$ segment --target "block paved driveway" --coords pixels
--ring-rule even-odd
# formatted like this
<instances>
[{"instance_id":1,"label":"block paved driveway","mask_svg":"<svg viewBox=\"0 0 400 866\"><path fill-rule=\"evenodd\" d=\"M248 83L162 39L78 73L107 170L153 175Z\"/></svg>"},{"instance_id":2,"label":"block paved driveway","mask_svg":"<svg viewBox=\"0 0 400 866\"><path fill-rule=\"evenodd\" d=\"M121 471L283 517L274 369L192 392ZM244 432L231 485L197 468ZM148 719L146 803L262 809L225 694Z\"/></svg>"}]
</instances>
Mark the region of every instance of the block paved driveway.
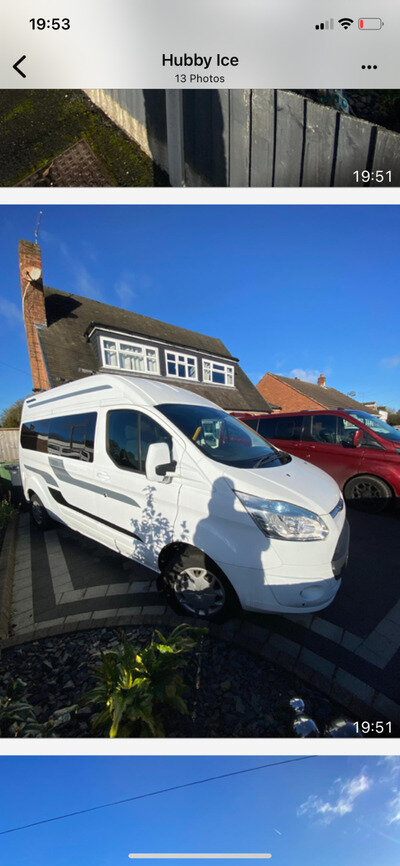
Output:
<instances>
[{"instance_id":1,"label":"block paved driveway","mask_svg":"<svg viewBox=\"0 0 400 866\"><path fill-rule=\"evenodd\" d=\"M293 659L293 669L301 672L301 666L315 672L314 683L322 677L330 679L374 710L376 718L381 713L400 724L400 516L399 512L378 515L364 514L349 510L348 515L351 527L350 562L337 597L330 607L316 615L278 616L245 613L250 647L253 639L267 641L272 655ZM166 612L165 599L157 590L154 573L60 525L42 533L34 527L28 514L24 512L19 521L15 568L13 606L13 642L23 642L55 626L68 629L104 624L106 620L126 623L126 616L161 615Z\"/></svg>"}]
</instances>

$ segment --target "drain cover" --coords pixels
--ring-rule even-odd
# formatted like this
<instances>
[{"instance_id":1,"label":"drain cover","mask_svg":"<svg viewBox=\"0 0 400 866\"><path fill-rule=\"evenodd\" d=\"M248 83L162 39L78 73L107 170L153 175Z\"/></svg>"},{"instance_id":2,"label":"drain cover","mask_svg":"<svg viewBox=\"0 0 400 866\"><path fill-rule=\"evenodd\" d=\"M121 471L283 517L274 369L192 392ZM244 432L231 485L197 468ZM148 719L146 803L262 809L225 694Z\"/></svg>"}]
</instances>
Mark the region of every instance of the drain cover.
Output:
<instances>
[{"instance_id":1,"label":"drain cover","mask_svg":"<svg viewBox=\"0 0 400 866\"><path fill-rule=\"evenodd\" d=\"M56 157L43 168L35 172L20 182L17 186L26 187L50 186L57 187L102 187L114 185L99 159L86 141L82 139Z\"/></svg>"}]
</instances>

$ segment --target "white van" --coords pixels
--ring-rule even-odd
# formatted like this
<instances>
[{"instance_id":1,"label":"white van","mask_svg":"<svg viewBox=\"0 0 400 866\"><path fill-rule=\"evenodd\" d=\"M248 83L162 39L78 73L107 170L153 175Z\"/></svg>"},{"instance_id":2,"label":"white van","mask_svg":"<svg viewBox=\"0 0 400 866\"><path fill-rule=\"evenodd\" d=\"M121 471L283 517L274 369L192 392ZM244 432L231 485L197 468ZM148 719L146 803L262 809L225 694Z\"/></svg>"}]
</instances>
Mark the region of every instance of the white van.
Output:
<instances>
[{"instance_id":1,"label":"white van","mask_svg":"<svg viewBox=\"0 0 400 866\"><path fill-rule=\"evenodd\" d=\"M238 601L245 610L290 613L321 610L334 599L348 555L349 531L339 487L330 476L306 462L276 449L245 425L213 403L185 389L156 381L113 374L98 374L28 398L23 407L20 441L20 464L24 494L31 503L33 521L43 528L51 517L159 573L170 602L182 612L210 618L222 618Z\"/></svg>"}]
</instances>

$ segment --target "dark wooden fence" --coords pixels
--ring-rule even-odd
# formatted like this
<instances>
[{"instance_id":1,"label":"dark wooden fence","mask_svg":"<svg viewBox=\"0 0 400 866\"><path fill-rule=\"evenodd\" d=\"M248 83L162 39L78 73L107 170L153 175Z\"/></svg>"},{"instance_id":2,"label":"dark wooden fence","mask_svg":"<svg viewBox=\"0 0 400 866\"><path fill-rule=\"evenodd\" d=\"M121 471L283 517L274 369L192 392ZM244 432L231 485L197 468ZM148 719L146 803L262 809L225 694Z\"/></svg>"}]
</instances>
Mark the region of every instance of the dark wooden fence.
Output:
<instances>
[{"instance_id":1,"label":"dark wooden fence","mask_svg":"<svg viewBox=\"0 0 400 866\"><path fill-rule=\"evenodd\" d=\"M276 90L183 90L185 166L185 181L190 186L204 185L240 187L282 187L357 186L354 171L392 171L391 186L400 185L400 135L365 121L343 114L290 91ZM164 91L114 91L96 91L99 96L94 100L112 117L111 104L124 107L124 115L129 114L142 129L148 145L148 152L166 170L166 124ZM383 183L370 181L369 185L389 185L389 178L385 175Z\"/></svg>"}]
</instances>

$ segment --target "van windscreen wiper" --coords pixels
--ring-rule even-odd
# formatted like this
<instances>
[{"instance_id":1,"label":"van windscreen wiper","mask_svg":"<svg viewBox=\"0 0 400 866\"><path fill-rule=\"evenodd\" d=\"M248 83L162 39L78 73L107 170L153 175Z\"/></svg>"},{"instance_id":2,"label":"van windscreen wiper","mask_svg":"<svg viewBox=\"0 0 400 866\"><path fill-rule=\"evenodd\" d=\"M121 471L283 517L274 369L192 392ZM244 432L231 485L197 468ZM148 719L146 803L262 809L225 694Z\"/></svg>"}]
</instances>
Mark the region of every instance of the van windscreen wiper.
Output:
<instances>
[{"instance_id":1,"label":"van windscreen wiper","mask_svg":"<svg viewBox=\"0 0 400 866\"><path fill-rule=\"evenodd\" d=\"M280 452L273 452L272 454L264 455L257 459L255 463L253 464L253 468L258 468L271 462L274 461L280 457Z\"/></svg>"},{"instance_id":2,"label":"van windscreen wiper","mask_svg":"<svg viewBox=\"0 0 400 866\"><path fill-rule=\"evenodd\" d=\"M266 455L259 457L253 465L253 468L259 468L262 466L268 465L271 461L280 460L281 465L290 462L292 458L287 452L281 451L276 451L271 454Z\"/></svg>"}]
</instances>

